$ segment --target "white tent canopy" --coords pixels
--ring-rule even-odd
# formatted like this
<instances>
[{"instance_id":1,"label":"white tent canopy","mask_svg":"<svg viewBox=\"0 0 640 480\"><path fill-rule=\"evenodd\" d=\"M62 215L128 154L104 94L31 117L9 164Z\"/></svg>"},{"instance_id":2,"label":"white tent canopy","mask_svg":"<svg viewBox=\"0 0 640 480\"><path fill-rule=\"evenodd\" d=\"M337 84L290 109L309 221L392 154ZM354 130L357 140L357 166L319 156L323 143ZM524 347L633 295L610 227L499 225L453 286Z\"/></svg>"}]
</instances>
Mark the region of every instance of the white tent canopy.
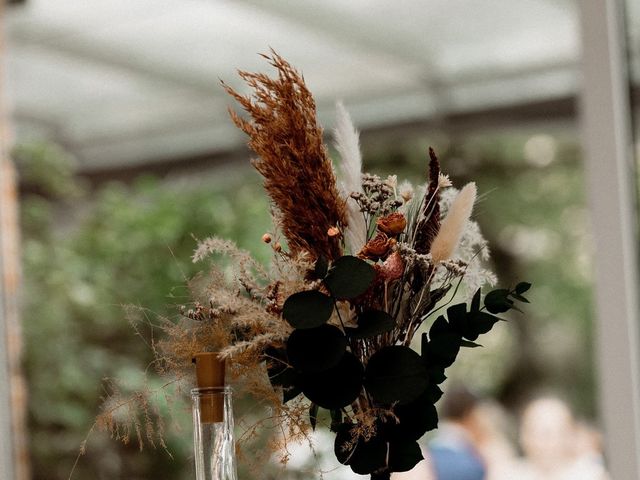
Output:
<instances>
[{"instance_id":1,"label":"white tent canopy","mask_svg":"<svg viewBox=\"0 0 640 480\"><path fill-rule=\"evenodd\" d=\"M427 119L435 115L565 97L575 94L579 52L578 17L574 0L486 0L478 3L465 0L364 0L311 2L274 0L27 0L8 9L7 27L9 44L8 74L13 96L13 118L20 138L45 137L62 144L79 157L85 170L229 150L244 141L225 115L230 102L218 83L219 77L238 88L236 69L269 70L257 53L273 48L302 70L318 102L322 122L330 125L335 100L343 99L361 128Z\"/></svg>"}]
</instances>

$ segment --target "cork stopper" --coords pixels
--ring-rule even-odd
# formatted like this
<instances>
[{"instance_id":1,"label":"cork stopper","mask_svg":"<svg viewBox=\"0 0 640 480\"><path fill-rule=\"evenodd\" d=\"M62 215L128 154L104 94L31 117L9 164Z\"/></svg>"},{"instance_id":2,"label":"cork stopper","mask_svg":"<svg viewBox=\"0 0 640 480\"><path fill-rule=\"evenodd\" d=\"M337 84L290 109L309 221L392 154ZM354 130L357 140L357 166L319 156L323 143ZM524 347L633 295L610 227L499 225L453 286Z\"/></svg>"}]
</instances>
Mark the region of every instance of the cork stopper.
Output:
<instances>
[{"instance_id":1,"label":"cork stopper","mask_svg":"<svg viewBox=\"0 0 640 480\"><path fill-rule=\"evenodd\" d=\"M225 361L219 358L217 351L194 354L193 361L196 367L196 375L197 387L202 389L207 388L223 388L225 385ZM200 397L200 414L202 423L213 423L222 422L224 418L224 395L222 390L219 392L213 392L205 394Z\"/></svg>"}]
</instances>

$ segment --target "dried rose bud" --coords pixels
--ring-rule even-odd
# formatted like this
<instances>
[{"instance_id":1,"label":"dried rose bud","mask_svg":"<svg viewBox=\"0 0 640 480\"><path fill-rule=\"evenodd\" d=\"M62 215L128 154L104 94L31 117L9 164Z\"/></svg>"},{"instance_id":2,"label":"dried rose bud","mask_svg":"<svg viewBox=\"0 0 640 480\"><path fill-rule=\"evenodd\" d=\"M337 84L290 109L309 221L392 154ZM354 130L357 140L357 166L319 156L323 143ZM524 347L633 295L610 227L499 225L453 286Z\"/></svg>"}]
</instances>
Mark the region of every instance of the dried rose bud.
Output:
<instances>
[{"instance_id":1,"label":"dried rose bud","mask_svg":"<svg viewBox=\"0 0 640 480\"><path fill-rule=\"evenodd\" d=\"M277 252L281 252L282 251L282 247L280 243L278 242L276 242L273 246L273 250Z\"/></svg>"},{"instance_id":2,"label":"dried rose bud","mask_svg":"<svg viewBox=\"0 0 640 480\"><path fill-rule=\"evenodd\" d=\"M385 233L391 236L395 236L403 232L406 227L407 222L403 214L396 212L388 215L377 220L377 226L380 231Z\"/></svg>"},{"instance_id":3,"label":"dried rose bud","mask_svg":"<svg viewBox=\"0 0 640 480\"><path fill-rule=\"evenodd\" d=\"M262 237L262 241L267 244L269 244L272 240L272 238L270 234L269 233L265 233Z\"/></svg>"},{"instance_id":4,"label":"dried rose bud","mask_svg":"<svg viewBox=\"0 0 640 480\"><path fill-rule=\"evenodd\" d=\"M385 277L385 280L392 281L401 278L403 274L405 265L403 260L401 256L398 252L393 252L384 262L381 267L381 271Z\"/></svg>"},{"instance_id":5,"label":"dried rose bud","mask_svg":"<svg viewBox=\"0 0 640 480\"><path fill-rule=\"evenodd\" d=\"M363 248L359 254L361 256L372 260L376 260L380 258L385 256L388 252L390 248L388 236L382 232L378 232L376 236L368 242Z\"/></svg>"},{"instance_id":6,"label":"dried rose bud","mask_svg":"<svg viewBox=\"0 0 640 480\"><path fill-rule=\"evenodd\" d=\"M336 227L330 227L327 231L327 235L332 238L336 237L340 235L340 230Z\"/></svg>"}]
</instances>

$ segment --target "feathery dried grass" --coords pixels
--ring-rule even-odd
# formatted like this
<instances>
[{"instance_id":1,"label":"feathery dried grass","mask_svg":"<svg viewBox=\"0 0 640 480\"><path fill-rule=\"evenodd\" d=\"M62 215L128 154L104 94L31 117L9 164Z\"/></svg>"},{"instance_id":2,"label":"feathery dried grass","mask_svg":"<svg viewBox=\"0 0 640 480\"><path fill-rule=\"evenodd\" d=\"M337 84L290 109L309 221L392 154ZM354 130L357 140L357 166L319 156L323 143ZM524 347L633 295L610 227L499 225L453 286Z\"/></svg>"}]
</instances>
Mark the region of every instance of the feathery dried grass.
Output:
<instances>
[{"instance_id":1,"label":"feathery dried grass","mask_svg":"<svg viewBox=\"0 0 640 480\"><path fill-rule=\"evenodd\" d=\"M354 199L350 198L350 194L354 192L362 192L362 160L359 142L359 134L353 124L350 116L342 103L338 102L336 106L336 125L334 132L335 146L340 156L339 170L341 174L340 191L346 203L346 210L347 224L344 230L345 244L352 253L360 252L366 243L367 229L365 221L359 205Z\"/></svg>"},{"instance_id":2,"label":"feathery dried grass","mask_svg":"<svg viewBox=\"0 0 640 480\"><path fill-rule=\"evenodd\" d=\"M475 183L471 182L464 187L456 197L452 204L448 213L440 228L439 232L433 241L430 252L434 263L440 263L451 258L457 247L467 222L470 217L476 197L476 187Z\"/></svg>"},{"instance_id":3,"label":"feathery dried grass","mask_svg":"<svg viewBox=\"0 0 640 480\"><path fill-rule=\"evenodd\" d=\"M277 78L271 78L264 74L240 71L239 75L253 90L252 95L244 96L223 82L224 89L249 113L251 120L246 120L230 109L230 115L236 126L249 135L249 147L260 156L252 162L254 166L264 178L264 187L281 214L281 225L290 250L294 254L307 250L314 258L323 257L336 260L341 254L339 238L327 235L328 228L346 225L345 205L338 195L335 176L322 137L322 128L317 124L315 102L302 77L289 63L272 51L270 55L263 55L277 71Z\"/></svg>"}]
</instances>

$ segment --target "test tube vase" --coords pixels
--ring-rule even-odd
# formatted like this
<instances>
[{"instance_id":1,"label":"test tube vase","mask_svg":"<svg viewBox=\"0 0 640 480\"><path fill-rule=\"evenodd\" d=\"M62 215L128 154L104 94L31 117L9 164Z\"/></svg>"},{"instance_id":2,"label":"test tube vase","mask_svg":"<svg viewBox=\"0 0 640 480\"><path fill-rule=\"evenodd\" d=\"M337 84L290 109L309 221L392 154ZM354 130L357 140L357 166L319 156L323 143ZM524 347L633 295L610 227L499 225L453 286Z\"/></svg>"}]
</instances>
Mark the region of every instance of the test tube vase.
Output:
<instances>
[{"instance_id":1,"label":"test tube vase","mask_svg":"<svg viewBox=\"0 0 640 480\"><path fill-rule=\"evenodd\" d=\"M193 406L194 434L194 449L196 480L237 480L237 475L235 451L232 391L230 387L223 387L196 388L191 391Z\"/></svg>"}]
</instances>

